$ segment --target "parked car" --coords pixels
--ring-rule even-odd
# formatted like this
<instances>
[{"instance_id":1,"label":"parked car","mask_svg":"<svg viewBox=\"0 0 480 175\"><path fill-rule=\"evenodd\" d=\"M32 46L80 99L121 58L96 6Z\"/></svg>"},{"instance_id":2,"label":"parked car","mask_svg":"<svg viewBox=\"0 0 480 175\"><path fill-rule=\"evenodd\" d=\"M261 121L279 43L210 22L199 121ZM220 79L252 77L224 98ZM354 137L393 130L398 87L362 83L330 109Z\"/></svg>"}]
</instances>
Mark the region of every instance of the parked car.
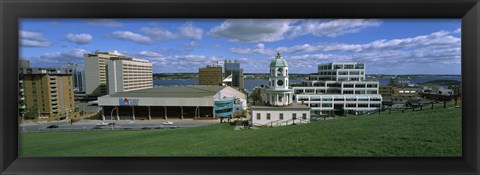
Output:
<instances>
[{"instance_id":1,"label":"parked car","mask_svg":"<svg viewBox=\"0 0 480 175\"><path fill-rule=\"evenodd\" d=\"M110 124L105 122L101 122L96 124L98 126L106 126Z\"/></svg>"},{"instance_id":2,"label":"parked car","mask_svg":"<svg viewBox=\"0 0 480 175\"><path fill-rule=\"evenodd\" d=\"M165 121L167 122L163 122L162 124L167 125L173 125L174 123L170 121Z\"/></svg>"},{"instance_id":3,"label":"parked car","mask_svg":"<svg viewBox=\"0 0 480 175\"><path fill-rule=\"evenodd\" d=\"M49 125L51 126L47 126L47 128L58 128L60 126L56 125Z\"/></svg>"}]
</instances>

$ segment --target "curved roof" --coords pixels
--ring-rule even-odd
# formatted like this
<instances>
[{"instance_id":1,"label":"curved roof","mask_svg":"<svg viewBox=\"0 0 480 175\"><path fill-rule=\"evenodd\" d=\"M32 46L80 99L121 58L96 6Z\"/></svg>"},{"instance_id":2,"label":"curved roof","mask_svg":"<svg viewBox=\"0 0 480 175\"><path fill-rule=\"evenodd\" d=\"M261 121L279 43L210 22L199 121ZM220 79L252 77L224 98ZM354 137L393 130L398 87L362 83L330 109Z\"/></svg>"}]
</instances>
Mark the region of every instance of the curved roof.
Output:
<instances>
[{"instance_id":1,"label":"curved roof","mask_svg":"<svg viewBox=\"0 0 480 175\"><path fill-rule=\"evenodd\" d=\"M281 57L280 53L278 51L276 58L270 63L270 67L287 67L288 65L285 60Z\"/></svg>"}]
</instances>

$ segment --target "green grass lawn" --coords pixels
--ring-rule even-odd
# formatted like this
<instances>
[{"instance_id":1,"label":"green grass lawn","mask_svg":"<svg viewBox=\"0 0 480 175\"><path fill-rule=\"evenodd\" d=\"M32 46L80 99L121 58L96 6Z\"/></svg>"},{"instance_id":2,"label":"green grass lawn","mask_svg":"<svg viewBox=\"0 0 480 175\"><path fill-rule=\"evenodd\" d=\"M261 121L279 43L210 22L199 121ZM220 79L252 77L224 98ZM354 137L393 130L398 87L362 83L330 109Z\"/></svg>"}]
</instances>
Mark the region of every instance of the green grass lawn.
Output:
<instances>
[{"instance_id":1,"label":"green grass lawn","mask_svg":"<svg viewBox=\"0 0 480 175\"><path fill-rule=\"evenodd\" d=\"M190 128L145 130L133 131L96 131L62 132L20 133L20 156L397 156L461 156L461 108L449 108L443 109L443 104L435 106L434 110L426 107L421 111L417 110L413 112L410 110L403 113L396 111L391 114L385 113L363 116L351 116L330 120L313 122L308 124L250 130L234 131L233 126L226 124L219 124Z\"/></svg>"}]
</instances>

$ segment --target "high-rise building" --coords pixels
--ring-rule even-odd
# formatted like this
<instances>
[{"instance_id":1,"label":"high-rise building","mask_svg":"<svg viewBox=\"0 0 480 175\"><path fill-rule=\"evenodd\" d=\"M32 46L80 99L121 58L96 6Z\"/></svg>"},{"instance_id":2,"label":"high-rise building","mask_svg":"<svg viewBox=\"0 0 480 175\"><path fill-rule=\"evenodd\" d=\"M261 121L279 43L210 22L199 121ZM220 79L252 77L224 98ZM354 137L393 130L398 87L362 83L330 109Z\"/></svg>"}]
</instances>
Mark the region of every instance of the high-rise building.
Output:
<instances>
[{"instance_id":1,"label":"high-rise building","mask_svg":"<svg viewBox=\"0 0 480 175\"><path fill-rule=\"evenodd\" d=\"M335 62L331 63L323 64L318 65L318 75L310 75L309 79L302 82L302 87L293 87L294 93L294 97L297 102L301 102L312 107L312 115L337 115L366 113L371 111L381 109L382 97L379 93L379 82L377 81L365 80L365 63L361 62Z\"/></svg>"},{"instance_id":2,"label":"high-rise building","mask_svg":"<svg viewBox=\"0 0 480 175\"><path fill-rule=\"evenodd\" d=\"M141 89L148 86L153 87L152 72L152 65L145 60L130 58L122 55L106 52L98 52L98 51L92 54L84 54L85 72L85 93L92 96L97 96L106 95L109 89L108 85L109 81L109 77L107 67L107 60L113 60L109 62L113 64L111 71L111 78L113 91L119 92L127 90Z\"/></svg>"},{"instance_id":3,"label":"high-rise building","mask_svg":"<svg viewBox=\"0 0 480 175\"><path fill-rule=\"evenodd\" d=\"M19 60L19 76L18 83L19 81L18 88L19 92L18 97L19 101L19 114L22 118L26 108L25 95L25 87L23 77L23 73L28 71L27 70L29 67L30 69L30 64L28 60Z\"/></svg>"},{"instance_id":4,"label":"high-rise building","mask_svg":"<svg viewBox=\"0 0 480 175\"><path fill-rule=\"evenodd\" d=\"M67 73L66 69L42 68L26 68L21 70L20 74L22 78L22 87L18 88L24 96L20 96L20 100L24 102L22 106L24 110L33 109L37 109L38 114L43 117L61 117L67 115L75 110L72 75ZM23 113L19 114L23 116Z\"/></svg>"},{"instance_id":5,"label":"high-rise building","mask_svg":"<svg viewBox=\"0 0 480 175\"><path fill-rule=\"evenodd\" d=\"M30 61L28 60L19 60L19 68L29 68L30 66Z\"/></svg>"},{"instance_id":6,"label":"high-rise building","mask_svg":"<svg viewBox=\"0 0 480 175\"><path fill-rule=\"evenodd\" d=\"M222 75L222 69L221 65L217 64L210 64L212 65L207 65L207 67L203 68L199 68L199 84L202 85L222 85L223 78Z\"/></svg>"},{"instance_id":7,"label":"high-rise building","mask_svg":"<svg viewBox=\"0 0 480 175\"><path fill-rule=\"evenodd\" d=\"M232 81L231 85L232 87L236 87L240 89L242 89L244 88L244 84L243 69L240 68L240 64L239 60L225 60L224 65L224 77L230 77L228 76L232 75Z\"/></svg>"},{"instance_id":8,"label":"high-rise building","mask_svg":"<svg viewBox=\"0 0 480 175\"><path fill-rule=\"evenodd\" d=\"M111 58L107 62L107 70L108 80L109 94L113 94L117 92L123 92L135 90L151 88L153 87L153 83L152 64L145 60L133 58Z\"/></svg>"},{"instance_id":9,"label":"high-rise building","mask_svg":"<svg viewBox=\"0 0 480 175\"><path fill-rule=\"evenodd\" d=\"M73 81L74 85L74 92L85 92L85 71L81 69L79 65L75 63L70 63L64 68L67 69L68 73L72 74Z\"/></svg>"}]
</instances>

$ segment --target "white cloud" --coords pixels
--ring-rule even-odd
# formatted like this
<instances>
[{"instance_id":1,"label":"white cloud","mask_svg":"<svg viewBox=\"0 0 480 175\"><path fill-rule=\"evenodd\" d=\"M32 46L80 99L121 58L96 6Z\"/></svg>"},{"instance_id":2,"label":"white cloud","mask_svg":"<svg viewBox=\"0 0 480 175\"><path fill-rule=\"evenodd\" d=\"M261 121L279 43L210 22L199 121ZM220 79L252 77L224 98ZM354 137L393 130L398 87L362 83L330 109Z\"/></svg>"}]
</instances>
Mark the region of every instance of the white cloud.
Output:
<instances>
[{"instance_id":1,"label":"white cloud","mask_svg":"<svg viewBox=\"0 0 480 175\"><path fill-rule=\"evenodd\" d=\"M454 33L461 33L461 28L459 28L455 30Z\"/></svg>"},{"instance_id":2,"label":"white cloud","mask_svg":"<svg viewBox=\"0 0 480 175\"><path fill-rule=\"evenodd\" d=\"M49 41L43 37L43 33L38 32L26 31L22 30L20 31L19 32L19 37L21 46L28 47L48 47L52 45L52 42Z\"/></svg>"},{"instance_id":3,"label":"white cloud","mask_svg":"<svg viewBox=\"0 0 480 175\"><path fill-rule=\"evenodd\" d=\"M159 41L173 39L177 37L176 35L168 30L162 28L152 27L154 28L149 27L145 27L140 29L140 31L141 31L152 38Z\"/></svg>"},{"instance_id":4,"label":"white cloud","mask_svg":"<svg viewBox=\"0 0 480 175\"><path fill-rule=\"evenodd\" d=\"M260 43L256 45L255 48L252 49L248 48L230 48L230 52L240 54L258 54L271 55L275 53L276 52L270 49L265 49L265 45L262 43Z\"/></svg>"},{"instance_id":5,"label":"white cloud","mask_svg":"<svg viewBox=\"0 0 480 175\"><path fill-rule=\"evenodd\" d=\"M154 66L154 72L197 72L199 67L204 67L208 64L217 62L218 61L222 61L226 58L222 56L209 56L205 55L185 54L166 54L154 51L142 51L137 54L137 57L149 60Z\"/></svg>"},{"instance_id":6,"label":"white cloud","mask_svg":"<svg viewBox=\"0 0 480 175\"><path fill-rule=\"evenodd\" d=\"M115 20L111 19L90 19L92 20L88 20L87 23L91 25L95 25L107 27L122 27L123 25L123 24Z\"/></svg>"},{"instance_id":7,"label":"white cloud","mask_svg":"<svg viewBox=\"0 0 480 175\"><path fill-rule=\"evenodd\" d=\"M68 41L73 42L79 44L86 44L91 42L93 37L89 34L76 34L68 33L66 37Z\"/></svg>"},{"instance_id":8,"label":"white cloud","mask_svg":"<svg viewBox=\"0 0 480 175\"><path fill-rule=\"evenodd\" d=\"M42 54L43 55L33 57L25 58L24 59L30 60L34 68L35 67L48 67L59 68L64 66L68 63L76 63L82 65L83 65L83 55L89 53L89 52L83 49L73 49L71 50L67 50L59 52L50 52Z\"/></svg>"},{"instance_id":9,"label":"white cloud","mask_svg":"<svg viewBox=\"0 0 480 175\"><path fill-rule=\"evenodd\" d=\"M150 44L152 41L150 37L144 36L140 34L131 32L129 31L116 31L112 33L112 36L117 39L123 40L130 41L142 44Z\"/></svg>"},{"instance_id":10,"label":"white cloud","mask_svg":"<svg viewBox=\"0 0 480 175\"><path fill-rule=\"evenodd\" d=\"M192 22L187 22L178 28L178 33L173 32L163 28L155 27L144 27L139 30L144 33L154 39L154 40L161 41L173 39L185 38L195 40L199 40L201 39L203 34L203 30L200 28L193 26Z\"/></svg>"},{"instance_id":11,"label":"white cloud","mask_svg":"<svg viewBox=\"0 0 480 175\"><path fill-rule=\"evenodd\" d=\"M71 58L83 58L84 54L88 53L89 52L83 49L72 49L74 50L70 50L61 52L54 52L42 54L40 57L44 59L57 59L59 60Z\"/></svg>"},{"instance_id":12,"label":"white cloud","mask_svg":"<svg viewBox=\"0 0 480 175\"><path fill-rule=\"evenodd\" d=\"M282 40L286 38L294 38L300 36L309 34L320 37L321 36L334 37L351 33L356 33L367 27L379 26L382 22L380 20L366 19L349 19L327 20L307 20L285 19L231 19L233 20L228 20L210 30L209 35L228 39L229 41L236 42L270 42Z\"/></svg>"},{"instance_id":13,"label":"white cloud","mask_svg":"<svg viewBox=\"0 0 480 175\"><path fill-rule=\"evenodd\" d=\"M137 56L141 58L149 60L154 66L165 65L166 65L167 62L166 61L168 58L164 55L160 53L152 51L141 51Z\"/></svg>"},{"instance_id":14,"label":"white cloud","mask_svg":"<svg viewBox=\"0 0 480 175\"><path fill-rule=\"evenodd\" d=\"M291 67L294 72L316 72L315 65L335 61L365 61L369 66L369 71L373 71L389 73L390 69L383 69L388 66L392 71L401 72L405 72L405 70L414 69L410 67L422 65L425 67L429 67L433 66L451 68L459 65L461 61L461 57L460 38L450 35L451 33L444 31L440 31L429 34L404 38L387 40L383 39L367 43L361 44L333 43L306 44L296 45L288 47L268 48L261 43L251 48L231 48L230 52L241 54L257 54L274 55L275 51L280 51ZM425 70L432 71L432 69L417 70L417 72L421 72ZM247 66L254 66L254 63ZM266 69L261 67L259 69ZM448 69L443 71L449 71Z\"/></svg>"},{"instance_id":15,"label":"white cloud","mask_svg":"<svg viewBox=\"0 0 480 175\"><path fill-rule=\"evenodd\" d=\"M160 57L164 55L161 54L156 52L150 51L143 51L139 52L140 57L141 56L150 57Z\"/></svg>"},{"instance_id":16,"label":"white cloud","mask_svg":"<svg viewBox=\"0 0 480 175\"><path fill-rule=\"evenodd\" d=\"M381 21L372 19L338 19L336 20L308 20L302 21L302 24L294 27L289 37L297 37L303 35L311 34L315 36L321 36L334 37L350 33L354 33L358 32L362 29L369 27L379 26L381 23Z\"/></svg>"},{"instance_id":17,"label":"white cloud","mask_svg":"<svg viewBox=\"0 0 480 175\"><path fill-rule=\"evenodd\" d=\"M190 55L185 55L175 56L171 58L178 60L176 61L181 61L185 63L188 65L194 63L201 63L196 65L198 65L207 64L213 62L220 61L224 59L226 59L222 56L212 56L198 55L194 55L188 54Z\"/></svg>"},{"instance_id":18,"label":"white cloud","mask_svg":"<svg viewBox=\"0 0 480 175\"><path fill-rule=\"evenodd\" d=\"M281 19L230 19L223 22L222 24L211 29L208 34L212 36L229 39L229 41L238 42L238 41L245 42L269 42L278 41L284 39L284 34L292 28L291 24L299 20Z\"/></svg>"},{"instance_id":19,"label":"white cloud","mask_svg":"<svg viewBox=\"0 0 480 175\"><path fill-rule=\"evenodd\" d=\"M277 51L289 53L315 52L319 51L320 52L359 52L371 50L390 49L415 49L419 47L436 46L449 46L456 45L460 44L461 39L453 36L449 35L451 33L444 31L438 31L430 34L407 38L386 40L385 39L379 40L364 44L355 44L333 43L322 43L314 45L307 44L291 46L292 47L279 47L275 49Z\"/></svg>"},{"instance_id":20,"label":"white cloud","mask_svg":"<svg viewBox=\"0 0 480 175\"><path fill-rule=\"evenodd\" d=\"M126 55L122 53L117 50L112 50L114 51L110 51L109 53L117 55Z\"/></svg>"},{"instance_id":21,"label":"white cloud","mask_svg":"<svg viewBox=\"0 0 480 175\"><path fill-rule=\"evenodd\" d=\"M299 61L328 61L332 60L339 61L347 61L352 59L352 57L350 56L339 55L329 54L311 54L313 55L305 54L307 55L293 56L289 57L289 59L296 62Z\"/></svg>"},{"instance_id":22,"label":"white cloud","mask_svg":"<svg viewBox=\"0 0 480 175\"><path fill-rule=\"evenodd\" d=\"M203 30L200 28L195 27L191 22L187 22L179 28L179 32L182 37L188 38L196 40L200 40L201 39L203 34Z\"/></svg>"}]
</instances>

